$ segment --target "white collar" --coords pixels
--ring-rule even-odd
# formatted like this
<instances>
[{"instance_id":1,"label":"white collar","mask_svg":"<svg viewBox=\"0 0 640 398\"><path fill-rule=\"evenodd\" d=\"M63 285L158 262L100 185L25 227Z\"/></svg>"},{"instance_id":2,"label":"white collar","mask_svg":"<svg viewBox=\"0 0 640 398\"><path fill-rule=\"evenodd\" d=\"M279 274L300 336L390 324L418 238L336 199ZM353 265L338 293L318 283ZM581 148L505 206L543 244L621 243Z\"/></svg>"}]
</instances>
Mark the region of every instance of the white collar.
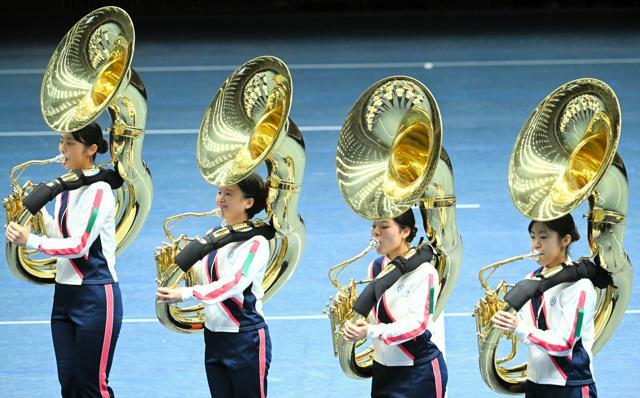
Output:
<instances>
[{"instance_id":1,"label":"white collar","mask_svg":"<svg viewBox=\"0 0 640 398\"><path fill-rule=\"evenodd\" d=\"M80 170L83 175L88 176L93 176L99 173L100 171L101 170L97 167L95 167L88 169L84 169Z\"/></svg>"}]
</instances>

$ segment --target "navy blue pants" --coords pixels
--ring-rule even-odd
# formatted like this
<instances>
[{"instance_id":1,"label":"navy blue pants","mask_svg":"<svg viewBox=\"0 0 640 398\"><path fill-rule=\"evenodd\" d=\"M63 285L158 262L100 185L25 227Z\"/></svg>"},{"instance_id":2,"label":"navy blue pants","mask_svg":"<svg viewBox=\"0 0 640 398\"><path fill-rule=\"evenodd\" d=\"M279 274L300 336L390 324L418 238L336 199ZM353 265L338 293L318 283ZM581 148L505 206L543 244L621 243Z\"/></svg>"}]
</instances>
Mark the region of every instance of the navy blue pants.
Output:
<instances>
[{"instance_id":1,"label":"navy blue pants","mask_svg":"<svg viewBox=\"0 0 640 398\"><path fill-rule=\"evenodd\" d=\"M444 398L448 377L447 368L441 352L436 358L411 366L384 366L374 361L373 368L373 377L371 393L371 397L382 398Z\"/></svg>"},{"instance_id":2,"label":"navy blue pants","mask_svg":"<svg viewBox=\"0 0 640 398\"><path fill-rule=\"evenodd\" d=\"M580 386L562 386L538 384L528 381L527 381L525 389L525 398L545 398L549 397L558 398L593 398L597 397L597 393L595 383L592 383L588 385Z\"/></svg>"},{"instance_id":3,"label":"navy blue pants","mask_svg":"<svg viewBox=\"0 0 640 398\"><path fill-rule=\"evenodd\" d=\"M122 321L122 301L118 283L103 285L72 285L56 284L51 320L51 327L62 398L113 397L114 393L108 385L108 378Z\"/></svg>"},{"instance_id":4,"label":"navy blue pants","mask_svg":"<svg viewBox=\"0 0 640 398\"><path fill-rule=\"evenodd\" d=\"M212 332L205 328L205 367L211 396L217 398L250 398L254 397L262 398L267 396L267 377L271 359L271 342L267 326L256 330L236 333L220 332Z\"/></svg>"}]
</instances>

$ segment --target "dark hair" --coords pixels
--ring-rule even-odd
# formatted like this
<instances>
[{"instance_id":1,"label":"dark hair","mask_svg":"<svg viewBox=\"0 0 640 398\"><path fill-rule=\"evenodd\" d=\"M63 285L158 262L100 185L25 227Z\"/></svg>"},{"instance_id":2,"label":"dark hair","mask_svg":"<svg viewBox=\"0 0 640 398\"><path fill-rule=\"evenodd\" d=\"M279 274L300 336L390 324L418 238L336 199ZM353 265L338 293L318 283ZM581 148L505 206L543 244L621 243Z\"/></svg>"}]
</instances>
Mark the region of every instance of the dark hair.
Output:
<instances>
[{"instance_id":1,"label":"dark hair","mask_svg":"<svg viewBox=\"0 0 640 398\"><path fill-rule=\"evenodd\" d=\"M417 233L417 229L415 225L416 224L414 215L412 210L411 209L392 219L402 228L409 228L411 231L405 240L410 243L415 237Z\"/></svg>"},{"instance_id":2,"label":"dark hair","mask_svg":"<svg viewBox=\"0 0 640 398\"><path fill-rule=\"evenodd\" d=\"M109 147L108 143L103 137L101 127L95 122L93 122L78 130L71 133L74 139L75 140L83 144L87 148L94 144L97 146L97 153L106 153ZM96 154L94 154L91 160L95 160Z\"/></svg>"},{"instance_id":3,"label":"dark hair","mask_svg":"<svg viewBox=\"0 0 640 398\"><path fill-rule=\"evenodd\" d=\"M538 221L546 225L550 229L558 233L560 238L561 239L568 234L571 238L571 243L578 241L580 239L580 235L578 231L573 218L569 212L568 214L556 219L548 221ZM530 233L535 222L539 222L533 219L529 224L528 229L529 233ZM569 247L568 245L567 250L568 252Z\"/></svg>"},{"instance_id":4,"label":"dark hair","mask_svg":"<svg viewBox=\"0 0 640 398\"><path fill-rule=\"evenodd\" d=\"M245 199L251 198L255 199L253 205L245 211L250 219L256 214L266 208L267 193L268 191L265 182L258 174L254 172L239 182L237 184L242 192Z\"/></svg>"}]
</instances>

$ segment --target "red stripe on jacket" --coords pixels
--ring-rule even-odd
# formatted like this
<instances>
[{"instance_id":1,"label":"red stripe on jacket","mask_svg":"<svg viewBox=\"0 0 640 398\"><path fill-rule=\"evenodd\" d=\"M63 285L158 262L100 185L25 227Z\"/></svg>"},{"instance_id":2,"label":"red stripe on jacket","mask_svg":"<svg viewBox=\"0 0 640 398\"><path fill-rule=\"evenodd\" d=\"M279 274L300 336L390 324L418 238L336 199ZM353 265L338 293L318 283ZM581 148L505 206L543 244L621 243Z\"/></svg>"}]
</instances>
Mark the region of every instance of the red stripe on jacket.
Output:
<instances>
[{"instance_id":1,"label":"red stripe on jacket","mask_svg":"<svg viewBox=\"0 0 640 398\"><path fill-rule=\"evenodd\" d=\"M42 252L53 256L58 255L70 255L79 254L85 247L87 243L90 236L90 231L86 231L85 227L80 243L74 247L53 249L48 249L40 247L39 250ZM87 222L87 226L91 221L92 214L95 208L99 208L103 194L103 190L99 189L96 193L91 211L89 215L89 219ZM69 217L69 212L67 212L67 220Z\"/></svg>"}]
</instances>

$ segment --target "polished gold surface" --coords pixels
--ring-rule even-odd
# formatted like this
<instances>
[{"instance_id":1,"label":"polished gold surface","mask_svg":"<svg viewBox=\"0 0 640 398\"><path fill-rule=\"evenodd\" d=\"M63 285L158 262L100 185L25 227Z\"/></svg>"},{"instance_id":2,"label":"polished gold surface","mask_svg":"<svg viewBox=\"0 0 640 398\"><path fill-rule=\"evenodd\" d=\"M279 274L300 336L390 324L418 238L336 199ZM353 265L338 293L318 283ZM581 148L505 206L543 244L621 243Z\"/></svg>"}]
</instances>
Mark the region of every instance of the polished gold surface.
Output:
<instances>
[{"instance_id":1,"label":"polished gold surface","mask_svg":"<svg viewBox=\"0 0 640 398\"><path fill-rule=\"evenodd\" d=\"M135 35L132 21L125 11L117 7L103 7L92 12L84 17L73 26L58 45L49 62L43 80L41 90L41 109L46 122L54 131L67 132L78 130L97 118L106 108L121 86L126 86L128 73L133 55Z\"/></svg>"},{"instance_id":2,"label":"polished gold surface","mask_svg":"<svg viewBox=\"0 0 640 398\"><path fill-rule=\"evenodd\" d=\"M163 221L163 229L167 238L172 242L179 241L181 238L175 238L172 233L171 228L181 221L187 218L192 217L205 217L210 216L221 217L221 210L217 208L207 212L187 212L168 217L168 218Z\"/></svg>"},{"instance_id":3,"label":"polished gold surface","mask_svg":"<svg viewBox=\"0 0 640 398\"><path fill-rule=\"evenodd\" d=\"M161 246L156 248L155 256L156 268L158 277L156 281L159 286L177 286L180 282L188 286L200 285L209 283L193 266L187 273L183 272L175 265L174 258L192 239L181 233L176 239L170 229L184 219L195 217L221 217L220 209L214 209L210 211L197 213L193 212L182 213L168 218L163 222L163 228L170 243L163 242ZM202 332L204 325L204 319L203 306L199 304L193 305L185 304L162 305L156 304L157 316L161 323L170 329L181 333ZM236 231L245 231L252 228L244 223L231 226ZM265 225L265 220L258 219L253 221L253 227L259 227ZM228 233L227 228L222 228L213 233L217 236Z\"/></svg>"},{"instance_id":4,"label":"polished gold surface","mask_svg":"<svg viewBox=\"0 0 640 398\"><path fill-rule=\"evenodd\" d=\"M605 173L615 156L620 134L620 113L618 101L612 90L603 82L593 79L581 79L562 85L541 102L524 125L514 145L509 166L509 184L511 196L516 208L528 218L543 221L557 218L573 210L587 199Z\"/></svg>"},{"instance_id":5,"label":"polished gold surface","mask_svg":"<svg viewBox=\"0 0 640 398\"><path fill-rule=\"evenodd\" d=\"M632 276L631 264L623 246L628 197L628 179L622 159L616 153L620 135L620 106L613 90L603 82L595 79L586 78L569 82L556 89L539 104L524 125L515 143L509 166L509 187L515 207L528 218L543 221L557 218L572 211L586 200L589 204L588 218L589 258L598 255L601 265L612 273L613 284L607 288L599 290L595 322L595 342L592 350L595 355L611 336L622 319L631 294ZM504 333L492 326L490 320L494 313L501 309L515 313L514 309L502 300L510 287L503 280L492 290L482 273L496 268L495 264L484 268L480 276L486 297L478 303L475 312L478 335L480 373L489 387L498 392L519 394L524 391L527 363L508 365L516 356L517 340L514 335ZM504 358L496 357L501 338L507 336L513 351ZM496 264L504 265L513 258Z\"/></svg>"},{"instance_id":6,"label":"polished gold surface","mask_svg":"<svg viewBox=\"0 0 640 398\"><path fill-rule=\"evenodd\" d=\"M338 358L343 372L349 377L356 379L372 377L373 353L373 346L366 345L367 338L357 342L348 342L343 338L342 329L346 321L356 322L365 319L353 310L357 299L357 285L369 284L372 280L362 280L358 281L351 279L346 285L342 285L339 279L340 275L348 266L361 258L372 249L376 248L381 244L378 240L372 239L366 248L357 255L331 268L328 273L329 280L338 290L335 296L331 296L324 312L328 315L331 323L331 331L334 355ZM395 265L390 264L374 278L379 279L395 269ZM404 258L409 259L417 252L415 247L402 254ZM423 243L421 247L427 245Z\"/></svg>"},{"instance_id":7,"label":"polished gold surface","mask_svg":"<svg viewBox=\"0 0 640 398\"><path fill-rule=\"evenodd\" d=\"M169 217L163 221L163 229L169 242L163 242L161 246L157 247L154 257L156 264L157 282L159 286L174 286L183 281L188 287L209 282L200 279L194 268L190 269L187 273L182 272L175 264L174 260L176 255L189 243L190 239L185 234L181 234L176 238L173 233L172 228L185 219L192 217L221 217L221 211L217 208L207 212L186 212ZM204 319L203 309L202 305L173 305L169 306L156 304L156 309L163 312L158 314L159 320L169 328L181 332L202 331Z\"/></svg>"},{"instance_id":8,"label":"polished gold surface","mask_svg":"<svg viewBox=\"0 0 640 398\"><path fill-rule=\"evenodd\" d=\"M263 283L265 294L264 301L269 300L284 284L294 272L300 260L306 236L304 224L297 210L305 163L305 151L303 139L296 125L289 117L292 95L291 75L286 65L276 57L263 56L251 60L239 67L220 87L206 111L199 130L196 152L198 166L204 179L219 187L237 183L266 162L268 195L266 210L269 223L276 229L276 237L270 241L270 257ZM175 305L156 304L156 312L160 322L171 330L186 333L202 330L204 319L203 305L196 305L185 309ZM183 242L178 239L165 245L171 249L157 257L158 285L173 287L183 284L189 287L197 283L191 271L185 274L173 262L173 258Z\"/></svg>"},{"instance_id":9,"label":"polished gold surface","mask_svg":"<svg viewBox=\"0 0 640 398\"><path fill-rule=\"evenodd\" d=\"M482 287L485 291L485 297L479 301L473 311L473 315L476 321L477 338L480 353L489 349L494 351L493 358L485 358L486 362L484 372L494 372L491 377L498 378L504 382L502 390L497 390L490 385L494 390L505 393L512 392L509 383L513 384L513 392L519 392L518 380L526 379L526 363L509 366L508 362L516 359L518 349L516 336L512 333L497 333L491 321L496 312L504 310L514 313L516 312L509 308L504 298L510 287L505 281L500 281L495 288L491 287L489 280L498 269L508 264L525 259L537 259L541 253L534 251L525 255L515 256L492 264L482 268L478 275ZM510 352L504 357L500 358L497 354L498 345L500 337L505 337L509 342ZM509 391L504 391L505 386ZM481 365L481 373L483 372Z\"/></svg>"},{"instance_id":10,"label":"polished gold surface","mask_svg":"<svg viewBox=\"0 0 640 398\"><path fill-rule=\"evenodd\" d=\"M340 284L340 275L348 266L361 258L372 249L377 248L381 243L376 239L371 239L367 247L357 255L331 268L328 273L329 280L338 290L335 296L332 296L326 306L327 308L324 312L330 318L334 355L339 358L341 367L347 376L355 379L372 377L373 347L366 345L366 338L357 342L346 342L343 337L342 329L346 321L356 322L365 318L354 311L357 298L357 286L370 283L370 279L357 281L352 279L345 285ZM417 253L417 249L423 249L428 245L422 242L419 246L410 248L407 252L402 254L405 259L409 259ZM391 262L374 278L379 279L395 269L395 265Z\"/></svg>"},{"instance_id":11,"label":"polished gold surface","mask_svg":"<svg viewBox=\"0 0 640 398\"><path fill-rule=\"evenodd\" d=\"M288 117L292 92L291 77L286 65L274 57L260 57L250 61L234 72L221 87L207 110L201 125L196 150L199 169L205 179L216 186L223 186L236 183L252 172L262 163L273 148L278 145L287 135Z\"/></svg>"},{"instance_id":12,"label":"polished gold surface","mask_svg":"<svg viewBox=\"0 0 640 398\"><path fill-rule=\"evenodd\" d=\"M120 253L135 239L146 219L152 203L153 190L150 172L142 159L142 149L147 110L145 88L139 76L131 67L135 38L132 21L124 10L112 6L96 9L78 21L67 33L58 45L49 62L41 86L41 111L46 123L55 131L70 132L77 130L96 120L106 109L111 117L110 133L111 163L124 181L124 185L115 191L116 205L116 254ZM37 253L30 251L7 242L6 252L8 264L17 276L30 282L41 284L55 283L55 258L36 258ZM24 225L31 217L25 210L18 215L13 215L7 219ZM22 187L12 182L14 193L21 201L28 185ZM35 233L44 233L43 229L35 229Z\"/></svg>"},{"instance_id":13,"label":"polished gold surface","mask_svg":"<svg viewBox=\"0 0 640 398\"><path fill-rule=\"evenodd\" d=\"M456 226L454 181L452 166L447 153L442 146L442 128L439 110L434 97L422 83L410 77L392 76L375 83L358 98L347 117L339 136L336 158L336 174L342 197L355 212L366 219L378 220L396 217L414 206L419 207L428 240L438 254L435 266L439 274L440 288L434 318L439 317L454 287L462 260L462 242ZM338 273L360 257L356 257L332 268L329 278L338 291L328 304L334 350L344 373L352 378L370 377L373 358L373 347L368 346L365 340L355 343L347 342L340 334L343 323L358 318L352 309L357 297L356 285L368 281L350 281L345 287L338 283Z\"/></svg>"},{"instance_id":14,"label":"polished gold surface","mask_svg":"<svg viewBox=\"0 0 640 398\"><path fill-rule=\"evenodd\" d=\"M329 279L337 291L327 304L327 309L323 312L328 315L331 325L331 332L334 355L340 359L341 368L350 370L344 373L353 378L361 378L370 377L370 369L373 359L373 348L365 345L366 340L353 344L345 344L342 335L342 327L347 320L355 321L362 318L352 310L357 300L357 285L369 283L369 280L357 281L351 279L346 285L342 285L339 279L340 275L348 266L361 258L371 250L376 248L381 244L378 240L372 239L364 250L357 255L331 268L328 273ZM364 347L364 352L356 352Z\"/></svg>"},{"instance_id":15,"label":"polished gold surface","mask_svg":"<svg viewBox=\"0 0 640 398\"><path fill-rule=\"evenodd\" d=\"M3 199L2 203L4 208L7 222L13 221L23 225L30 224L32 233L44 234L45 230L41 213L34 216L26 209L22 202L26 195L32 191L37 184L30 181L20 182L21 175L27 168L33 165L44 165L64 162L64 155L60 155L46 160L31 160L15 166L10 169L9 176L9 181L13 190L11 194ZM36 283L46 283L55 277L56 259L39 255L34 251L7 242L7 250L11 249L11 252L7 251L8 259L7 263L11 271L18 277L23 280Z\"/></svg>"},{"instance_id":16,"label":"polished gold surface","mask_svg":"<svg viewBox=\"0 0 640 398\"><path fill-rule=\"evenodd\" d=\"M417 80L407 77L389 77L373 85L360 96L345 120L338 143L336 161L338 184L343 197L349 206L357 213L367 219L376 220L398 216L417 203L422 196L435 170L441 147L441 123L437 104L428 89Z\"/></svg>"}]
</instances>

